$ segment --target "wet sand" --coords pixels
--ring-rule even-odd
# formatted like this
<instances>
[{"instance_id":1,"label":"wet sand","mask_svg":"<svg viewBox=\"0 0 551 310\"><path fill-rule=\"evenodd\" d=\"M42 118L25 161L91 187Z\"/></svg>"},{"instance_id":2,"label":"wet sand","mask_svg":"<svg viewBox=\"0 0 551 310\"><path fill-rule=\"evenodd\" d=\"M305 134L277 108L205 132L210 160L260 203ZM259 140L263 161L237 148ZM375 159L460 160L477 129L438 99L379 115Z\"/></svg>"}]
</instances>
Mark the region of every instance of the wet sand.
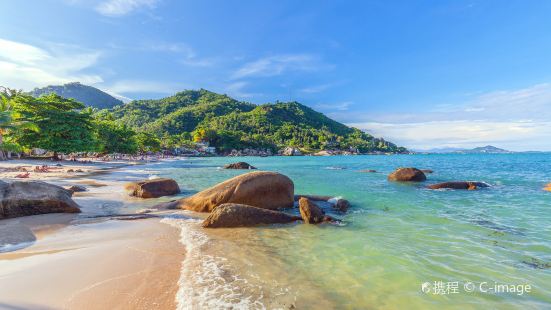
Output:
<instances>
[{"instance_id":1,"label":"wet sand","mask_svg":"<svg viewBox=\"0 0 551 310\"><path fill-rule=\"evenodd\" d=\"M0 308L5 307L69 309L175 309L174 303L181 263L184 253L178 241L178 230L162 223L157 218L137 221L111 221L67 227L38 240L34 245L17 251L0 254Z\"/></svg>"}]
</instances>

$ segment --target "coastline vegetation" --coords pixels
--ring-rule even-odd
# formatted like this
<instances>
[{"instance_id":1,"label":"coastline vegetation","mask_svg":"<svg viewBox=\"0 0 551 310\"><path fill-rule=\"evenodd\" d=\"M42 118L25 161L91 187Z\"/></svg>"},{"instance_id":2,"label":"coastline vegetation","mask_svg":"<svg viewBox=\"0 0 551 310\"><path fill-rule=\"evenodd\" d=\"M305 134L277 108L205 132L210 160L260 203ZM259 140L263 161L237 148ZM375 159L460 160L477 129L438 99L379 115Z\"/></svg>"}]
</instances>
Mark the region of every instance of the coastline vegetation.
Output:
<instances>
[{"instance_id":1,"label":"coastline vegetation","mask_svg":"<svg viewBox=\"0 0 551 310\"><path fill-rule=\"evenodd\" d=\"M140 154L178 149L194 149L198 143L214 146L219 153L228 154L233 150L254 149L269 150L274 153L286 147L292 147L308 153L324 150L338 150L356 153L382 152L387 153L401 153L407 150L381 138L376 138L358 129L349 127L297 102L281 102L259 105L238 101L226 95L217 94L203 89L182 91L172 96L156 100L136 100L107 109L99 109L85 105L73 99L68 99L53 93L44 93L38 97L3 87L0 91L2 103L0 119L0 147L2 159L7 152L29 152L33 149L42 149L52 152L54 160L61 154L91 152L105 154L119 153L124 154Z\"/></svg>"}]
</instances>

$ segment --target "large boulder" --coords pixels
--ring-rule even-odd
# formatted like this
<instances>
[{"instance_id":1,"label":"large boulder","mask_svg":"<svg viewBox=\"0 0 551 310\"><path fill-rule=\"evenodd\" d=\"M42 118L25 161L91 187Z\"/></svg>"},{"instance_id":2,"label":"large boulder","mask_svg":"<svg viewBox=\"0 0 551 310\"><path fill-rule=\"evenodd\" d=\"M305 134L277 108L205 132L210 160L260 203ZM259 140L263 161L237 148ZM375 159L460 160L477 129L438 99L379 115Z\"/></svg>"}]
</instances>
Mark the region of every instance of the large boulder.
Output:
<instances>
[{"instance_id":1,"label":"large boulder","mask_svg":"<svg viewBox=\"0 0 551 310\"><path fill-rule=\"evenodd\" d=\"M211 212L215 207L225 203L231 203L244 204L265 209L274 209L289 208L293 207L294 189L294 184L287 176L274 172L252 172L237 176L198 193L192 196L171 203L165 207L174 208L178 208L201 212Z\"/></svg>"},{"instance_id":2,"label":"large boulder","mask_svg":"<svg viewBox=\"0 0 551 310\"><path fill-rule=\"evenodd\" d=\"M435 184L434 184L427 186L427 188L432 189L454 189L471 190L475 190L478 188L482 188L489 187L488 183L481 182L459 181L455 181L451 182L446 182Z\"/></svg>"},{"instance_id":3,"label":"large boulder","mask_svg":"<svg viewBox=\"0 0 551 310\"><path fill-rule=\"evenodd\" d=\"M399 168L393 172L388 176L388 180L390 181L405 182L421 182L426 180L426 177L424 173L420 170L416 168Z\"/></svg>"},{"instance_id":4,"label":"large boulder","mask_svg":"<svg viewBox=\"0 0 551 310\"><path fill-rule=\"evenodd\" d=\"M225 165L224 168L225 169L257 169L257 168L245 162L236 162L238 163L233 163Z\"/></svg>"},{"instance_id":5,"label":"large boulder","mask_svg":"<svg viewBox=\"0 0 551 310\"><path fill-rule=\"evenodd\" d=\"M159 179L145 180L137 182L133 182L126 184L125 188L131 197L132 196L143 198L155 198L163 196L167 196L176 194L180 193L180 189L177 183L173 179L163 178L157 178Z\"/></svg>"},{"instance_id":6,"label":"large boulder","mask_svg":"<svg viewBox=\"0 0 551 310\"><path fill-rule=\"evenodd\" d=\"M323 210L316 204L307 198L301 197L299 200L299 208L301 216L305 223L310 224L315 224L320 223L324 221L325 214Z\"/></svg>"},{"instance_id":7,"label":"large boulder","mask_svg":"<svg viewBox=\"0 0 551 310\"><path fill-rule=\"evenodd\" d=\"M294 196L294 200L296 201L300 201L300 199L304 198L308 199L312 201L321 201L329 203L332 207L334 209L341 212L346 212L350 206L350 205L349 201L340 197L327 196L319 195L306 195L298 194Z\"/></svg>"},{"instance_id":8,"label":"large boulder","mask_svg":"<svg viewBox=\"0 0 551 310\"><path fill-rule=\"evenodd\" d=\"M79 207L71 198L72 192L59 186L39 181L16 181L9 183L0 181L0 219L42 214L51 213L80 213Z\"/></svg>"},{"instance_id":9,"label":"large boulder","mask_svg":"<svg viewBox=\"0 0 551 310\"><path fill-rule=\"evenodd\" d=\"M264 224L289 223L300 219L300 217L294 216L278 211L264 209L242 204L230 203L218 205L207 218L203 222L202 226L206 228L239 227L254 226Z\"/></svg>"}]
</instances>

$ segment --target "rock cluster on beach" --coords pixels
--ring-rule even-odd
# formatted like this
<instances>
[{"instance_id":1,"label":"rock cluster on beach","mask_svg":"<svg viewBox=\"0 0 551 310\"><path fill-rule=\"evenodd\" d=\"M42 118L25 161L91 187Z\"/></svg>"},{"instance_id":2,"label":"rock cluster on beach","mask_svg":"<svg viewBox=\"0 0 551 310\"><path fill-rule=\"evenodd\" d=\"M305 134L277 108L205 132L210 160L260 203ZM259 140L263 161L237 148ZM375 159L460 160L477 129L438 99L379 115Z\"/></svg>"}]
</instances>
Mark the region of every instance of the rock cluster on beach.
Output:
<instances>
[{"instance_id":1,"label":"rock cluster on beach","mask_svg":"<svg viewBox=\"0 0 551 310\"><path fill-rule=\"evenodd\" d=\"M16 181L8 183L0 180L0 219L42 214L51 213L80 213L80 208L71 198L73 192L59 186L39 181Z\"/></svg>"},{"instance_id":2,"label":"rock cluster on beach","mask_svg":"<svg viewBox=\"0 0 551 310\"><path fill-rule=\"evenodd\" d=\"M348 200L340 199L335 199L329 196L294 196L294 184L287 176L274 172L251 172L232 178L200 192L192 196L171 202L159 205L160 208L183 209L199 212L211 212L202 225L207 228L253 226L263 224L286 223L303 219L306 223L318 223L334 220L326 215L320 208L308 199L326 202L332 206L335 211L345 211L349 206ZM290 209L294 207L295 200L303 199L302 204L307 206L298 207L303 218L282 212L281 209Z\"/></svg>"},{"instance_id":3,"label":"rock cluster on beach","mask_svg":"<svg viewBox=\"0 0 551 310\"><path fill-rule=\"evenodd\" d=\"M222 168L227 169L257 169L257 168L245 162L237 162L235 163L227 164Z\"/></svg>"},{"instance_id":4,"label":"rock cluster on beach","mask_svg":"<svg viewBox=\"0 0 551 310\"><path fill-rule=\"evenodd\" d=\"M157 178L159 179L145 180L137 182L133 182L126 184L125 188L128 193L131 196L143 198L156 198L164 196L168 196L180 193L180 189L178 185L174 180L166 178Z\"/></svg>"}]
</instances>

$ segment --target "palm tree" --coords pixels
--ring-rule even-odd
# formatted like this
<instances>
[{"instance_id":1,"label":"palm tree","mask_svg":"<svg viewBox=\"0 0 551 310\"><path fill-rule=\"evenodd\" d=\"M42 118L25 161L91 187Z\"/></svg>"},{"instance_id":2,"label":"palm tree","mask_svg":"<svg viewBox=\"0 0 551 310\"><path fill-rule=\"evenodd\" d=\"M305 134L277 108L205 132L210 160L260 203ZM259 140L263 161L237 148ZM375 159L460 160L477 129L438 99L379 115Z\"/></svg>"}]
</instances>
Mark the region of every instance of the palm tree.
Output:
<instances>
[{"instance_id":1,"label":"palm tree","mask_svg":"<svg viewBox=\"0 0 551 310\"><path fill-rule=\"evenodd\" d=\"M25 129L38 130L37 126L33 123L29 121L22 118L20 114L13 110L13 107L11 103L12 99L22 93L19 91L7 88L0 87L0 160L6 159L4 152L5 145L4 144L4 135L12 130L21 130Z\"/></svg>"}]
</instances>

